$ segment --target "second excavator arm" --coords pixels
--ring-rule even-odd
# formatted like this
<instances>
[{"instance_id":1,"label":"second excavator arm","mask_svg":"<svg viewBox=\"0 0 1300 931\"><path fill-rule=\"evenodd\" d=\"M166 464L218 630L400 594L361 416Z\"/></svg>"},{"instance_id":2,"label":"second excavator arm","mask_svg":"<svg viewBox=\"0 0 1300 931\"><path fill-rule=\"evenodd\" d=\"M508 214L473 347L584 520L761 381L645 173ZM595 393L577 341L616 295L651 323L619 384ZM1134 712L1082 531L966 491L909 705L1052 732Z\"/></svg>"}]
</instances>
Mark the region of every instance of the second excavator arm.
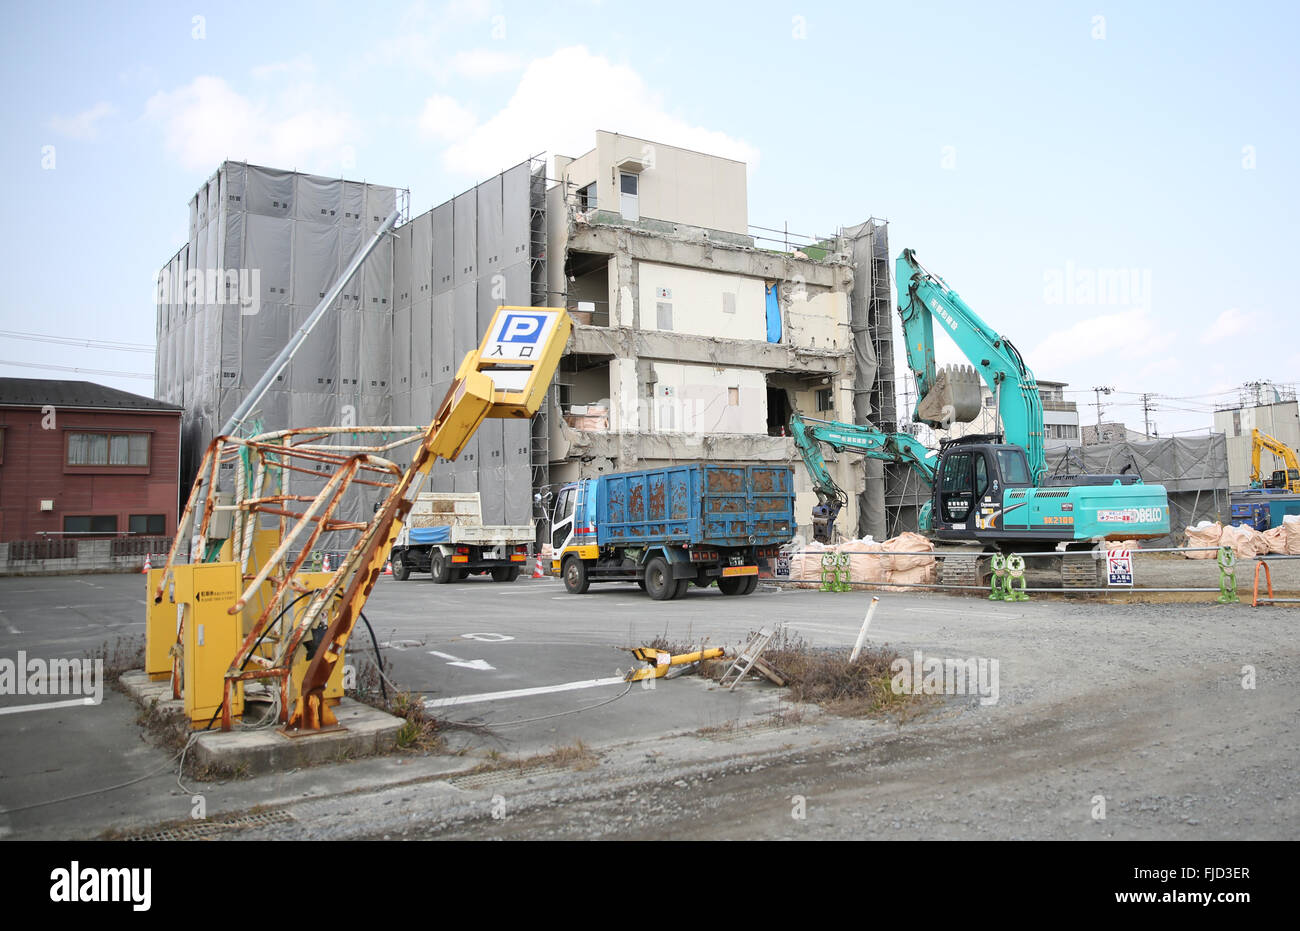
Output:
<instances>
[{"instance_id":1,"label":"second excavator arm","mask_svg":"<svg viewBox=\"0 0 1300 931\"><path fill-rule=\"evenodd\" d=\"M836 517L847 501L847 496L831 475L820 448L823 443L836 450L858 453L871 458L910 465L928 484L934 482L936 454L906 433L887 433L870 426L803 418L797 413L791 413L790 431L811 478L818 503L813 512L815 538L821 542L831 542Z\"/></svg>"}]
</instances>

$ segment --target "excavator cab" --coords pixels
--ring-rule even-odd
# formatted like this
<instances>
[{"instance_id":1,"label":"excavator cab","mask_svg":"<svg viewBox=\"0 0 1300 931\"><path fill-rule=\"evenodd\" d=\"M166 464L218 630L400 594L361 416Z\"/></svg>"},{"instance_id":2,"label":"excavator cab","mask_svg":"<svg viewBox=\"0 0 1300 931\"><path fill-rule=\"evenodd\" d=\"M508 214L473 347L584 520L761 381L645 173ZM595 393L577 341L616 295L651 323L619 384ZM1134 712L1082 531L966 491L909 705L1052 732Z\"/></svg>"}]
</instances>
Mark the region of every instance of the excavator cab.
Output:
<instances>
[{"instance_id":1,"label":"excavator cab","mask_svg":"<svg viewBox=\"0 0 1300 931\"><path fill-rule=\"evenodd\" d=\"M931 515L936 530L945 531L945 536L976 536L976 530L1001 529L1003 491L1008 488L1025 488L1034 486L1025 451L1021 447L999 442L1000 437L963 437L943 445L932 494Z\"/></svg>"},{"instance_id":2,"label":"excavator cab","mask_svg":"<svg viewBox=\"0 0 1300 931\"><path fill-rule=\"evenodd\" d=\"M1273 471L1271 479L1266 483L1266 487L1278 489L1288 489L1292 487L1300 487L1300 470L1288 469Z\"/></svg>"}]
</instances>

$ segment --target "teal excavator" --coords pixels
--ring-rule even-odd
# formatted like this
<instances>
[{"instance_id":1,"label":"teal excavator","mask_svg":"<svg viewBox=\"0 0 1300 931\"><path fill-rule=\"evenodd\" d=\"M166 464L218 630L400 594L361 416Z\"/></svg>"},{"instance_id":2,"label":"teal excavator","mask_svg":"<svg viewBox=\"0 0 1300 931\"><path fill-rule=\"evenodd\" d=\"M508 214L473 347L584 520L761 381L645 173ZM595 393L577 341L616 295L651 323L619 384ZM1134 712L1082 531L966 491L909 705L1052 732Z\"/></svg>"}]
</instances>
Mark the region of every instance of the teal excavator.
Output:
<instances>
[{"instance_id":1,"label":"teal excavator","mask_svg":"<svg viewBox=\"0 0 1300 931\"><path fill-rule=\"evenodd\" d=\"M916 379L919 398L912 418L938 430L974 420L982 408L980 382L991 390L998 426L995 433L964 436L943 442L935 452L907 433L887 433L870 426L819 420L792 415L789 428L813 481L818 503L813 512L814 537L823 543L833 541L835 520L847 497L828 472L821 446L911 466L931 487L930 500L921 508L920 530L943 541L976 542L1007 551L1051 550L1064 541L1069 549L1090 549L1097 539L1122 540L1162 537L1170 532L1168 498L1164 486L1144 484L1137 474L1048 477L1044 447L1043 408L1035 378L1013 343L991 330L942 278L924 268L909 248L896 261L896 283L908 364ZM939 369L936 362L933 331L937 321L972 364Z\"/></svg>"}]
</instances>

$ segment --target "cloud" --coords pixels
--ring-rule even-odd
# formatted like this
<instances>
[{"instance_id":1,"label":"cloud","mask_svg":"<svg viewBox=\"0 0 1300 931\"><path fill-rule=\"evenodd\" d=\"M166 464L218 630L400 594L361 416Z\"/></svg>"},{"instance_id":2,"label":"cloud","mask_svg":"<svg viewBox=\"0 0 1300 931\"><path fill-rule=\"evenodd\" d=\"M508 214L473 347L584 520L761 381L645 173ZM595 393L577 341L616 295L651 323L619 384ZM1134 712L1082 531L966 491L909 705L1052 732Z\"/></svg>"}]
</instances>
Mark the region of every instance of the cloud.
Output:
<instances>
[{"instance_id":1,"label":"cloud","mask_svg":"<svg viewBox=\"0 0 1300 931\"><path fill-rule=\"evenodd\" d=\"M1049 372L1065 372L1085 359L1100 359L1104 362L1118 362L1123 360L1148 362L1170 344L1170 336L1152 320L1149 311L1142 309L1100 315L1080 320L1069 327L1049 334L1026 355L1026 361L1036 373L1050 378Z\"/></svg>"},{"instance_id":2,"label":"cloud","mask_svg":"<svg viewBox=\"0 0 1300 931\"><path fill-rule=\"evenodd\" d=\"M448 170L478 177L511 166L540 151L578 156L593 147L595 130L604 129L756 164L759 153L751 144L723 133L698 127L669 112L660 98L631 67L615 64L576 45L530 62L505 107L483 123L465 126L443 153ZM434 107L448 109L445 102Z\"/></svg>"},{"instance_id":3,"label":"cloud","mask_svg":"<svg viewBox=\"0 0 1300 931\"><path fill-rule=\"evenodd\" d=\"M1256 317L1255 313L1244 313L1236 308L1230 308L1219 315L1206 331L1201 335L1201 342L1205 344L1212 344L1220 342L1245 331L1255 323Z\"/></svg>"},{"instance_id":4,"label":"cloud","mask_svg":"<svg viewBox=\"0 0 1300 931\"><path fill-rule=\"evenodd\" d=\"M296 84L277 93L253 97L241 95L221 78L201 75L175 91L157 93L146 103L145 118L160 127L165 148L188 170L211 171L226 157L300 169L336 171L346 142L356 137L353 120L346 112L323 105L321 89L305 84Z\"/></svg>"},{"instance_id":5,"label":"cloud","mask_svg":"<svg viewBox=\"0 0 1300 931\"><path fill-rule=\"evenodd\" d=\"M427 99L418 121L419 128L425 136L444 141L449 141L462 138L471 133L477 122L473 114L461 106L452 98L441 95L433 95Z\"/></svg>"},{"instance_id":6,"label":"cloud","mask_svg":"<svg viewBox=\"0 0 1300 931\"><path fill-rule=\"evenodd\" d=\"M100 102L89 109L70 117L55 116L50 118L48 125L54 132L82 141L90 141L98 136L98 121L117 114L117 108L108 102Z\"/></svg>"}]
</instances>

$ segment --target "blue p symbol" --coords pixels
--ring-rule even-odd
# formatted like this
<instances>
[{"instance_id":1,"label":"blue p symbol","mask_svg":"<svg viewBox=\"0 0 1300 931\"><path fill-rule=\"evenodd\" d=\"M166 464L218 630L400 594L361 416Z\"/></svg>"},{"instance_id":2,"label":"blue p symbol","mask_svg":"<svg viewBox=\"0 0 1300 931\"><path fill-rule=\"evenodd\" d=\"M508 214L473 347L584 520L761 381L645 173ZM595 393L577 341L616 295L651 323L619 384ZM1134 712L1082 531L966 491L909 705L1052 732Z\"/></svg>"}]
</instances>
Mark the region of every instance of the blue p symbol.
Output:
<instances>
[{"instance_id":1,"label":"blue p symbol","mask_svg":"<svg viewBox=\"0 0 1300 931\"><path fill-rule=\"evenodd\" d=\"M545 320L544 316L527 314L511 314L505 317L500 342L533 342L541 331Z\"/></svg>"}]
</instances>

